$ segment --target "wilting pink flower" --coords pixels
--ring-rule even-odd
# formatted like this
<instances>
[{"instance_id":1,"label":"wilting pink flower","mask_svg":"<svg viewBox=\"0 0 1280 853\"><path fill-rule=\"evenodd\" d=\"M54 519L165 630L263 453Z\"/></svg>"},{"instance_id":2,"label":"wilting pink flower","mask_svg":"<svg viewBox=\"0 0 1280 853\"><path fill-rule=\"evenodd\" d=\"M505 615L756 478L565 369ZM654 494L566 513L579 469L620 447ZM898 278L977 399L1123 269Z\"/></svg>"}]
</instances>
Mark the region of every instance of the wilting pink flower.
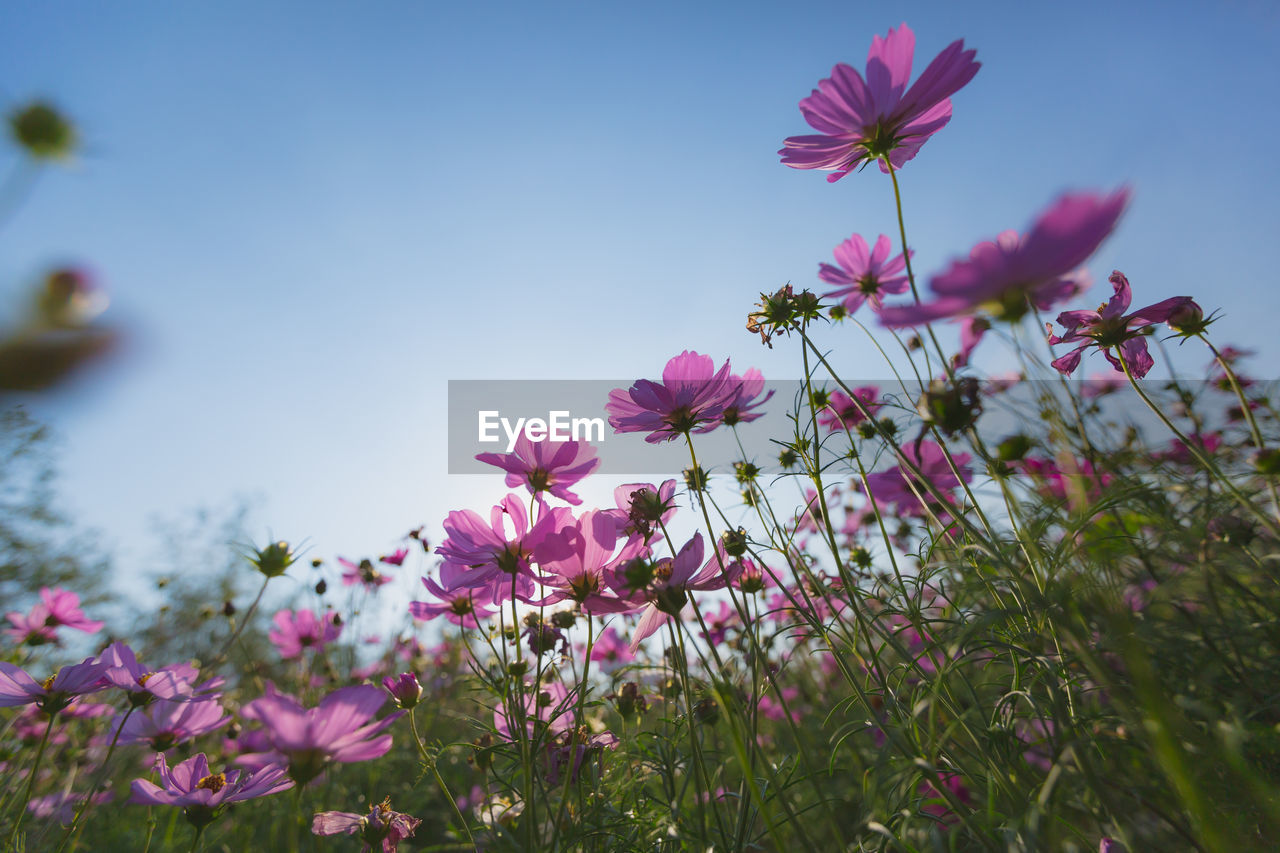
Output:
<instances>
[{"instance_id":1,"label":"wilting pink flower","mask_svg":"<svg viewBox=\"0 0 1280 853\"><path fill-rule=\"evenodd\" d=\"M617 487L614 492L617 509L608 511L618 522L621 535L637 536L647 541L654 535L653 525L667 525L676 512L675 494L677 486L675 479L670 479L657 486L647 483L630 483Z\"/></svg>"},{"instance_id":2,"label":"wilting pink flower","mask_svg":"<svg viewBox=\"0 0 1280 853\"><path fill-rule=\"evenodd\" d=\"M123 744L136 744L145 743L158 752L163 752L177 745L216 730L232 721L218 701L213 699L198 701L174 701L158 699L144 708L135 710L124 719L122 728L119 720L113 726L113 732L119 730L119 741Z\"/></svg>"},{"instance_id":3,"label":"wilting pink flower","mask_svg":"<svg viewBox=\"0 0 1280 853\"><path fill-rule=\"evenodd\" d=\"M80 663L61 667L57 673L43 682L37 682L22 669L10 663L0 661L0 707L11 707L34 704L43 711L51 714L62 710L77 697L102 690L110 685L105 676L107 666L93 658L88 658Z\"/></svg>"},{"instance_id":4,"label":"wilting pink flower","mask_svg":"<svg viewBox=\"0 0 1280 853\"><path fill-rule=\"evenodd\" d=\"M406 814L392 811L389 796L382 803L372 806L367 815L334 811L318 813L314 816L312 827L313 834L324 836L343 834L358 836L365 844L362 848L362 853L373 850L373 845L378 845L382 853L395 853L400 841L413 836L421 821Z\"/></svg>"},{"instance_id":5,"label":"wilting pink flower","mask_svg":"<svg viewBox=\"0 0 1280 853\"><path fill-rule=\"evenodd\" d=\"M1112 231L1127 202L1129 191L1122 189L1106 197L1085 193L1064 195L1039 217L1029 233L1022 237L1010 230L1000 234L994 242L983 242L972 248L969 258L953 262L948 269L930 280L929 287L937 299L930 303L884 307L881 313L881 324L890 327L912 326L979 310L998 320L1014 322L1026 314L1030 304L1043 311L1085 289L1088 280L1078 269Z\"/></svg>"},{"instance_id":6,"label":"wilting pink flower","mask_svg":"<svg viewBox=\"0 0 1280 853\"><path fill-rule=\"evenodd\" d=\"M726 408L736 404L741 384L733 383L728 360L717 372L712 358L687 350L671 359L664 368L662 383L639 379L628 390L616 389L610 392L606 409L610 415L609 422L616 432L649 432L645 439L649 444L669 441L694 431L705 432L719 423Z\"/></svg>"},{"instance_id":7,"label":"wilting pink flower","mask_svg":"<svg viewBox=\"0 0 1280 853\"><path fill-rule=\"evenodd\" d=\"M1085 341L1074 350L1054 360L1051 365L1067 376L1075 371L1085 350L1097 346L1116 370L1122 371L1125 363L1136 378L1143 378L1155 364L1148 351L1144 327L1167 321L1178 312L1195 305L1191 297L1173 297L1124 315L1131 303L1131 290L1127 277L1115 270L1110 277L1114 292L1110 300L1095 310L1079 310L1062 312L1056 321L1064 327L1064 334L1059 336L1052 334L1052 325L1048 326L1050 345ZM1113 351L1119 349L1119 358Z\"/></svg>"},{"instance_id":8,"label":"wilting pink flower","mask_svg":"<svg viewBox=\"0 0 1280 853\"><path fill-rule=\"evenodd\" d=\"M955 41L936 57L908 90L915 44L913 32L904 23L885 37L874 36L868 56L865 80L856 70L842 63L834 67L830 78L819 82L818 89L799 103L804 119L822 135L790 136L779 153L784 164L794 168L836 171L826 179L832 183L870 160L881 160L881 171L889 171L882 159L888 158L896 170L913 158L927 139L948 123L952 112L949 97L970 81L981 65L973 60L977 51L965 50L962 40Z\"/></svg>"},{"instance_id":9,"label":"wilting pink flower","mask_svg":"<svg viewBox=\"0 0 1280 853\"><path fill-rule=\"evenodd\" d=\"M954 812L951 803L927 778L918 785L918 792L922 798L921 812L935 817L945 826L949 826L960 819ZM970 792L959 774L951 771L943 771L938 774L943 785L954 801L967 806L971 800Z\"/></svg>"},{"instance_id":10,"label":"wilting pink flower","mask_svg":"<svg viewBox=\"0 0 1280 853\"><path fill-rule=\"evenodd\" d=\"M534 496L546 492L573 505L581 505L581 498L568 488L583 479L600 465L594 446L585 441L532 441L522 431L514 446L514 452L508 454L484 453L475 456L478 461L497 466L507 472L505 483L508 488L526 487Z\"/></svg>"},{"instance_id":11,"label":"wilting pink flower","mask_svg":"<svg viewBox=\"0 0 1280 853\"><path fill-rule=\"evenodd\" d=\"M844 309L852 315L866 301L875 312L881 310L883 294L900 294L908 291L909 281L903 273L907 262L902 254L890 258L891 242L885 234L879 236L873 249L869 250L865 239L860 235L854 234L835 248L833 253L838 266L821 263L818 277L824 282L839 286L822 296L840 298Z\"/></svg>"},{"instance_id":12,"label":"wilting pink flower","mask_svg":"<svg viewBox=\"0 0 1280 853\"><path fill-rule=\"evenodd\" d=\"M841 391L833 391L827 394L827 405L817 412L818 423L832 432L842 431L847 428L852 429L866 420L865 412L873 416L883 406L878 401L880 390L877 386L864 386L854 389L853 398Z\"/></svg>"},{"instance_id":13,"label":"wilting pink flower","mask_svg":"<svg viewBox=\"0 0 1280 853\"><path fill-rule=\"evenodd\" d=\"M349 586L360 584L367 590L371 592L376 592L378 588L388 583L392 582L393 578L378 571L371 560L363 559L358 563L339 556L338 561L343 568L342 580L344 585Z\"/></svg>"},{"instance_id":14,"label":"wilting pink flower","mask_svg":"<svg viewBox=\"0 0 1280 853\"><path fill-rule=\"evenodd\" d=\"M370 760L385 755L392 746L392 735L382 733L405 712L396 712L379 721L372 720L386 700L386 692L369 685L342 687L328 695L314 708L305 708L293 697L280 693L269 682L265 695L247 704L242 711L244 718L262 723L273 752L255 759L243 754L236 762L243 764L287 763L289 777L302 786L314 779L332 763L348 763Z\"/></svg>"},{"instance_id":15,"label":"wilting pink flower","mask_svg":"<svg viewBox=\"0 0 1280 853\"><path fill-rule=\"evenodd\" d=\"M765 404L776 392L771 389L765 394L765 380L760 371L750 367L743 376L731 375L730 382L738 387L737 394L734 400L725 407L721 417L721 422L729 426L753 421L763 416L765 412L755 411Z\"/></svg>"},{"instance_id":16,"label":"wilting pink flower","mask_svg":"<svg viewBox=\"0 0 1280 853\"><path fill-rule=\"evenodd\" d=\"M147 779L135 779L131 784L132 793L129 802L137 804L178 806L183 808L184 816L196 827L205 826L217 817L224 805L273 794L293 787L294 783L285 777L284 767L269 766L244 775L238 769L216 774L211 773L205 753L198 753L169 770L163 754L156 755L156 767L162 784L158 786Z\"/></svg>"},{"instance_id":17,"label":"wilting pink flower","mask_svg":"<svg viewBox=\"0 0 1280 853\"><path fill-rule=\"evenodd\" d=\"M300 656L304 648L311 648L319 651L340 636L342 629L336 613L328 610L318 618L309 608L296 611L284 610L278 611L273 619L276 628L268 633L268 638L277 647L282 659L290 659Z\"/></svg>"},{"instance_id":18,"label":"wilting pink flower","mask_svg":"<svg viewBox=\"0 0 1280 853\"><path fill-rule=\"evenodd\" d=\"M79 606L79 596L60 587L51 588L45 587L38 591L41 601L33 606L29 613L11 612L5 615L14 626L6 631L16 642L34 645L58 642L56 630L59 626L90 633L95 633L103 628L104 622L87 619Z\"/></svg>"}]
</instances>

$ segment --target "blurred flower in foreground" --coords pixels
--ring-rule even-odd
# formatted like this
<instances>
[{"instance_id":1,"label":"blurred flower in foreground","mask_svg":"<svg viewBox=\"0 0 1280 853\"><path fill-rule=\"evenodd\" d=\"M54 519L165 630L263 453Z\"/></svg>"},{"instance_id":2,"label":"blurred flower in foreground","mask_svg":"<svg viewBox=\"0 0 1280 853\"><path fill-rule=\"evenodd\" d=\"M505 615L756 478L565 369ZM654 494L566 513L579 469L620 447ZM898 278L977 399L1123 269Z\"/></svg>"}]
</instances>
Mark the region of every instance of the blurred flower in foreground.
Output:
<instances>
[{"instance_id":1,"label":"blurred flower in foreground","mask_svg":"<svg viewBox=\"0 0 1280 853\"><path fill-rule=\"evenodd\" d=\"M931 303L888 306L881 311L881 324L891 328L911 326L978 311L1000 321L1016 322L1033 307L1043 311L1083 291L1089 282L1080 267L1113 230L1130 197L1125 188L1106 196L1089 193L1065 194L1040 216L1025 236L1006 230L994 240L976 244L967 259L954 261L946 271L930 279L929 286L937 298Z\"/></svg>"}]
</instances>

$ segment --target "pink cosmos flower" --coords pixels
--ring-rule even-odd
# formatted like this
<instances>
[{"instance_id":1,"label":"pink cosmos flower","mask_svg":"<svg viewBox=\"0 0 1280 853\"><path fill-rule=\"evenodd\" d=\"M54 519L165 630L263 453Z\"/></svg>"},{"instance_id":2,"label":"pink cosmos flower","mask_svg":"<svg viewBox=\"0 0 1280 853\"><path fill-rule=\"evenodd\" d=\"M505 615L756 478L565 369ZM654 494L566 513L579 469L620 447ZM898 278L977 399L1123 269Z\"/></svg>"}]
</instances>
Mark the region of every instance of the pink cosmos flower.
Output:
<instances>
[{"instance_id":1,"label":"pink cosmos flower","mask_svg":"<svg viewBox=\"0 0 1280 853\"><path fill-rule=\"evenodd\" d=\"M592 511L585 512L576 522L548 535L535 550L541 575L539 581L552 592L538 604L548 605L568 600L578 603L584 612L593 614L625 612L636 608L634 603L610 590L605 584L606 577L647 550L643 542L633 537L618 547L618 526L616 518L609 511Z\"/></svg>"},{"instance_id":2,"label":"pink cosmos flower","mask_svg":"<svg viewBox=\"0 0 1280 853\"><path fill-rule=\"evenodd\" d=\"M391 554L382 556L378 559L381 563L398 567L402 566L409 553L408 548L400 548Z\"/></svg>"},{"instance_id":3,"label":"pink cosmos flower","mask_svg":"<svg viewBox=\"0 0 1280 853\"><path fill-rule=\"evenodd\" d=\"M224 682L222 678L210 679L197 687L194 683L199 674L196 668L186 663L172 664L152 671L139 664L133 651L127 644L118 641L103 651L100 660L108 665L105 676L111 684L126 691L134 707L146 704L154 699L184 701L194 698L198 694L207 696Z\"/></svg>"},{"instance_id":4,"label":"pink cosmos flower","mask_svg":"<svg viewBox=\"0 0 1280 853\"><path fill-rule=\"evenodd\" d=\"M772 398L775 392L772 388L765 393L765 379L757 368L749 368L742 376L730 375L730 383L737 385L738 391L735 400L726 406L721 416L721 422L729 426L753 421L763 416L764 412L757 410Z\"/></svg>"},{"instance_id":5,"label":"pink cosmos flower","mask_svg":"<svg viewBox=\"0 0 1280 853\"><path fill-rule=\"evenodd\" d=\"M361 853L368 853L376 843L383 853L396 853L400 841L413 836L422 820L391 810L389 796L382 803L372 806L367 815L334 811L318 813L313 817L312 834L323 836L345 834L357 836L364 842Z\"/></svg>"},{"instance_id":6,"label":"pink cosmos flower","mask_svg":"<svg viewBox=\"0 0 1280 853\"><path fill-rule=\"evenodd\" d=\"M630 483L617 487L614 492L617 510L607 510L617 521L621 535L637 536L647 542L654 534L653 525L667 525L676 512L675 496L677 485L675 479L668 479L658 486L648 483Z\"/></svg>"},{"instance_id":7,"label":"pink cosmos flower","mask_svg":"<svg viewBox=\"0 0 1280 853\"><path fill-rule=\"evenodd\" d=\"M981 65L973 60L977 51L965 50L962 39L954 42L938 55L908 90L915 45L913 32L904 23L885 37L874 36L868 55L865 78L843 62L834 67L830 78L819 81L818 89L799 103L804 119L822 135L790 136L779 153L784 164L794 168L836 171L826 179L832 183L870 160L881 160L881 170L887 172L886 157L897 170L914 157L926 140L949 122L952 110L949 98L972 79Z\"/></svg>"},{"instance_id":8,"label":"pink cosmos flower","mask_svg":"<svg viewBox=\"0 0 1280 853\"><path fill-rule=\"evenodd\" d=\"M616 629L611 626L604 629L596 639L592 647L591 660L599 665L606 672L610 672L626 664L635 660L635 655L631 653L624 639L617 633Z\"/></svg>"},{"instance_id":9,"label":"pink cosmos flower","mask_svg":"<svg viewBox=\"0 0 1280 853\"><path fill-rule=\"evenodd\" d=\"M488 523L478 514L469 510L450 512L443 524L447 539L437 548L437 553L460 570L450 579L454 585L446 588L476 588L488 584L490 599L495 605L511 598L513 580L523 581L524 589L517 583L516 595L531 594L530 562L535 547L549 534L572 522L572 512L566 507L557 507L541 512L537 522L530 527L527 510L518 495L510 494L493 508ZM508 533L507 520L511 522L512 532Z\"/></svg>"},{"instance_id":10,"label":"pink cosmos flower","mask_svg":"<svg viewBox=\"0 0 1280 853\"><path fill-rule=\"evenodd\" d=\"M1085 289L1088 278L1078 269L1113 230L1128 200L1129 192L1123 188L1106 197L1085 193L1064 195L1039 217L1029 233L1021 237L1014 231L1002 232L994 242L983 242L974 247L967 259L954 261L945 272L930 279L929 287L937 298L930 303L884 307L880 322L889 328L911 326L981 310L997 320L1015 322L1028 312L1030 304L1043 311Z\"/></svg>"},{"instance_id":11,"label":"pink cosmos flower","mask_svg":"<svg viewBox=\"0 0 1280 853\"><path fill-rule=\"evenodd\" d=\"M61 667L57 673L43 682L37 682L22 669L8 662L0 661L0 707L12 707L33 704L50 715L65 708L77 697L105 689L109 684L105 676L107 665L93 658L87 658L80 663Z\"/></svg>"},{"instance_id":12,"label":"pink cosmos flower","mask_svg":"<svg viewBox=\"0 0 1280 853\"><path fill-rule=\"evenodd\" d=\"M839 285L835 289L824 293L823 297L841 298L844 309L852 315L865 301L877 313L882 307L882 294L901 294L909 289L909 279L901 274L905 269L906 259L900 254L890 258L891 243L889 238L881 233L873 249L869 250L865 240L861 235L855 234L835 247L834 256L839 266L821 263L818 277L827 284Z\"/></svg>"},{"instance_id":13,"label":"pink cosmos flower","mask_svg":"<svg viewBox=\"0 0 1280 853\"><path fill-rule=\"evenodd\" d=\"M868 475L866 479L867 488L880 507L893 506L907 515L922 515L924 510L921 501L932 506L935 499L911 468L917 469L925 480L944 496L961 484L940 446L933 442L923 441L904 444L901 449L906 462L893 469ZM972 457L965 453L952 454L957 469L965 482L972 480L972 473L968 465Z\"/></svg>"},{"instance_id":14,"label":"pink cosmos flower","mask_svg":"<svg viewBox=\"0 0 1280 853\"><path fill-rule=\"evenodd\" d=\"M39 593L41 601L33 606L29 614L11 612L5 615L14 626L6 631L16 642L34 645L58 642L56 630L60 626L92 634L100 631L105 624L101 621L87 619L79 606L79 596L60 587L51 588L43 587Z\"/></svg>"},{"instance_id":15,"label":"pink cosmos flower","mask_svg":"<svg viewBox=\"0 0 1280 853\"><path fill-rule=\"evenodd\" d=\"M329 643L337 639L342 631L337 614L332 611L326 611L319 619L311 609L302 609L297 611L285 610L278 611L273 619L276 628L268 633L268 638L277 647L282 659L286 660L300 656L304 648L311 648L320 651Z\"/></svg>"},{"instance_id":16,"label":"pink cosmos flower","mask_svg":"<svg viewBox=\"0 0 1280 853\"><path fill-rule=\"evenodd\" d=\"M488 607L492 602L492 593L485 587L469 587L465 585L466 569L447 562L440 567L440 583L430 577L423 577L422 582L432 596L438 599L437 603L414 601L409 604L409 611L415 619L428 621L442 615L451 623L466 628L478 628L479 621L495 614L498 610Z\"/></svg>"},{"instance_id":17,"label":"pink cosmos flower","mask_svg":"<svg viewBox=\"0 0 1280 853\"><path fill-rule=\"evenodd\" d=\"M267 763L287 763L289 776L301 786L313 780L332 763L353 763L378 758L386 754L392 746L392 735L382 733L405 713L398 711L379 721L372 720L388 696L382 689L368 685L343 687L326 696L316 708L304 708L294 697L278 692L269 682L265 695L247 704L242 713L245 718L262 724L273 751L264 756L241 755L237 763L262 766Z\"/></svg>"},{"instance_id":18,"label":"pink cosmos flower","mask_svg":"<svg viewBox=\"0 0 1280 853\"><path fill-rule=\"evenodd\" d=\"M639 597L648 602L633 633L630 649L634 654L642 641L654 633L672 616L679 615L689 601L689 592L722 589L735 579L741 568L741 563L727 556L720 543L710 560L703 564L704 545L700 532L687 542L673 558L664 558L652 563L649 581L643 588L634 589L635 575L632 569L616 572L611 583L620 594Z\"/></svg>"},{"instance_id":19,"label":"pink cosmos flower","mask_svg":"<svg viewBox=\"0 0 1280 853\"><path fill-rule=\"evenodd\" d=\"M512 454L484 453L475 456L478 461L497 466L507 472L505 483L508 488L524 487L539 497L543 491L576 506L583 501L568 488L583 479L598 467L601 461L597 456L595 447L584 441L532 441L522 432L517 439Z\"/></svg>"},{"instance_id":20,"label":"pink cosmos flower","mask_svg":"<svg viewBox=\"0 0 1280 853\"><path fill-rule=\"evenodd\" d=\"M174 701L158 699L143 709L134 710L123 722L123 729L118 719L112 726L113 732L119 729L119 743L124 744L147 744L157 752L164 752L175 746L216 730L229 723L231 719L217 700L211 699L200 701Z\"/></svg>"},{"instance_id":21,"label":"pink cosmos flower","mask_svg":"<svg viewBox=\"0 0 1280 853\"><path fill-rule=\"evenodd\" d=\"M158 786L147 779L135 779L131 784L132 793L129 802L137 804L177 806L183 808L183 814L194 826L201 827L213 821L226 805L273 794L293 787L294 783L285 777L284 767L268 766L243 776L237 769L215 774L211 773L205 753L198 753L169 770L163 754L157 754L155 766L162 783Z\"/></svg>"},{"instance_id":22,"label":"pink cosmos flower","mask_svg":"<svg viewBox=\"0 0 1280 853\"><path fill-rule=\"evenodd\" d=\"M649 432L644 441L650 443L661 443L695 431L707 432L721 421L725 409L736 404L741 384L733 382L728 361L717 371L711 358L691 351L685 351L669 360L665 367L661 383L643 379L636 381L629 390L617 389L610 392L606 409L610 415L609 422L616 432Z\"/></svg>"},{"instance_id":23,"label":"pink cosmos flower","mask_svg":"<svg viewBox=\"0 0 1280 853\"><path fill-rule=\"evenodd\" d=\"M836 432L854 428L866 420L864 411L873 416L883 406L879 401L880 389L876 386L863 386L853 390L857 401L841 391L833 391L827 394L827 405L817 413L818 423L832 432Z\"/></svg>"},{"instance_id":24,"label":"pink cosmos flower","mask_svg":"<svg viewBox=\"0 0 1280 853\"><path fill-rule=\"evenodd\" d=\"M1175 314L1196 305L1190 297L1173 297L1124 315L1131 303L1131 290L1127 277L1115 270L1110 277L1114 293L1110 300L1095 310L1079 310L1062 312L1056 321L1065 328L1062 336L1053 335L1051 324L1047 324L1050 345L1085 341L1074 350L1054 360L1051 365L1065 375L1070 375L1078 368L1084 350L1097 346L1117 371L1123 371L1122 360L1136 378L1143 378L1154 365L1145 341L1145 327L1167 321ZM1119 349L1119 358L1113 351Z\"/></svg>"},{"instance_id":25,"label":"pink cosmos flower","mask_svg":"<svg viewBox=\"0 0 1280 853\"><path fill-rule=\"evenodd\" d=\"M344 568L342 579L344 585L351 586L358 583L364 586L369 592L376 592L379 587L388 583L392 582L393 578L378 571L370 559L362 559L358 564L345 558L339 557L338 562Z\"/></svg>"},{"instance_id":26,"label":"pink cosmos flower","mask_svg":"<svg viewBox=\"0 0 1280 853\"><path fill-rule=\"evenodd\" d=\"M28 809L34 818L41 819L55 818L63 827L71 824L78 809L87 800L84 793L59 791L53 794L32 798L28 804ZM94 794L89 799L92 806L111 802L115 796L111 790L105 790Z\"/></svg>"}]
</instances>

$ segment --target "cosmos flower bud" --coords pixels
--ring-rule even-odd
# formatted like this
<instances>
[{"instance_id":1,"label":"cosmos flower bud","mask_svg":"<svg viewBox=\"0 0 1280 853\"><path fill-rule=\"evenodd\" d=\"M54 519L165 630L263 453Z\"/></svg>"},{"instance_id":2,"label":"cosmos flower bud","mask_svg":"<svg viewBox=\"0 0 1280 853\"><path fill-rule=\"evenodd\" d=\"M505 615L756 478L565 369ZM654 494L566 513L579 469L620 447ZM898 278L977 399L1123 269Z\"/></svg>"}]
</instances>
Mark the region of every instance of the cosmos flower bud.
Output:
<instances>
[{"instance_id":1,"label":"cosmos flower bud","mask_svg":"<svg viewBox=\"0 0 1280 853\"><path fill-rule=\"evenodd\" d=\"M248 559L265 577L272 578L280 576L295 562L296 558L287 542L279 541L269 545L265 548L255 551Z\"/></svg>"},{"instance_id":2,"label":"cosmos flower bud","mask_svg":"<svg viewBox=\"0 0 1280 853\"><path fill-rule=\"evenodd\" d=\"M18 109L9 115L9 124L12 138L35 160L62 160L70 157L76 146L77 134L73 125L53 107L46 102L36 101Z\"/></svg>"},{"instance_id":3,"label":"cosmos flower bud","mask_svg":"<svg viewBox=\"0 0 1280 853\"><path fill-rule=\"evenodd\" d=\"M386 676L383 680L383 685L400 708L411 709L417 705L423 692L423 688L414 674L406 672L394 677Z\"/></svg>"},{"instance_id":4,"label":"cosmos flower bud","mask_svg":"<svg viewBox=\"0 0 1280 853\"><path fill-rule=\"evenodd\" d=\"M1180 334L1190 336L1202 333L1207 327L1210 321L1206 320L1203 310L1199 305L1190 299L1187 299L1170 313L1167 322L1169 327Z\"/></svg>"},{"instance_id":5,"label":"cosmos flower bud","mask_svg":"<svg viewBox=\"0 0 1280 853\"><path fill-rule=\"evenodd\" d=\"M725 552L732 557L740 557L747 551L747 535L745 529L740 527L736 530L730 531L725 531L722 535L721 540L724 546Z\"/></svg>"}]
</instances>

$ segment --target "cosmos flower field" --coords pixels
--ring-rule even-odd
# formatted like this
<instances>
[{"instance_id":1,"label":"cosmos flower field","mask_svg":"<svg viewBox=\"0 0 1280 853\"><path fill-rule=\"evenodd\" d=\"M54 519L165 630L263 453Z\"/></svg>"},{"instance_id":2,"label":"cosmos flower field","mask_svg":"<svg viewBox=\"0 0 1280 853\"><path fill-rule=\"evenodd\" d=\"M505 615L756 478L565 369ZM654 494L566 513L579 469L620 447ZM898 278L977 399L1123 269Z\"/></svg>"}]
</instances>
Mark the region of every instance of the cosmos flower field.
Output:
<instances>
[{"instance_id":1,"label":"cosmos flower field","mask_svg":"<svg viewBox=\"0 0 1280 853\"><path fill-rule=\"evenodd\" d=\"M914 34L905 24L873 37L864 68L838 64L798 106L811 132L786 138L779 155L797 178L892 193L899 215L878 234L852 234L819 263L816 280L743 295L744 334L792 354L801 393L778 394L758 371L701 352L653 353L651 373L601 400L611 429L688 451L683 476L619 485L608 505L589 506L578 493L601 474L599 448L585 441L517 440L510 452L480 454L506 484L485 507L461 507L407 535L393 553L329 561L281 541L247 548L242 565L256 592L226 605L194 657L160 641L111 635L87 602L93 590L49 585L8 612L0 652L0 843L4 851L192 850L777 851L1243 851L1280 847L1280 415L1241 347L1213 339L1213 306L1196 294L1151 300L1120 270L1093 291L1087 263L1123 218L1132 193L1125 186L1069 190L936 270L914 270L899 173L945 141L954 98L981 82L975 50L956 40L913 76ZM704 457L708 434L747 434L769 409L791 415L770 456ZM897 383L866 384L843 373L840 340L870 334ZM391 579L422 578L402 633L364 621ZM970 358L995 340L1014 347L1017 375L981 376ZM1201 352L1202 377L1157 379L1168 346ZM58 149L46 125L17 136L37 158ZM284 608L266 604L286 576L309 590ZM51 311L83 297L73 279L50 291ZM1016 407L1015 428L983 428L1001 407Z\"/></svg>"}]
</instances>

